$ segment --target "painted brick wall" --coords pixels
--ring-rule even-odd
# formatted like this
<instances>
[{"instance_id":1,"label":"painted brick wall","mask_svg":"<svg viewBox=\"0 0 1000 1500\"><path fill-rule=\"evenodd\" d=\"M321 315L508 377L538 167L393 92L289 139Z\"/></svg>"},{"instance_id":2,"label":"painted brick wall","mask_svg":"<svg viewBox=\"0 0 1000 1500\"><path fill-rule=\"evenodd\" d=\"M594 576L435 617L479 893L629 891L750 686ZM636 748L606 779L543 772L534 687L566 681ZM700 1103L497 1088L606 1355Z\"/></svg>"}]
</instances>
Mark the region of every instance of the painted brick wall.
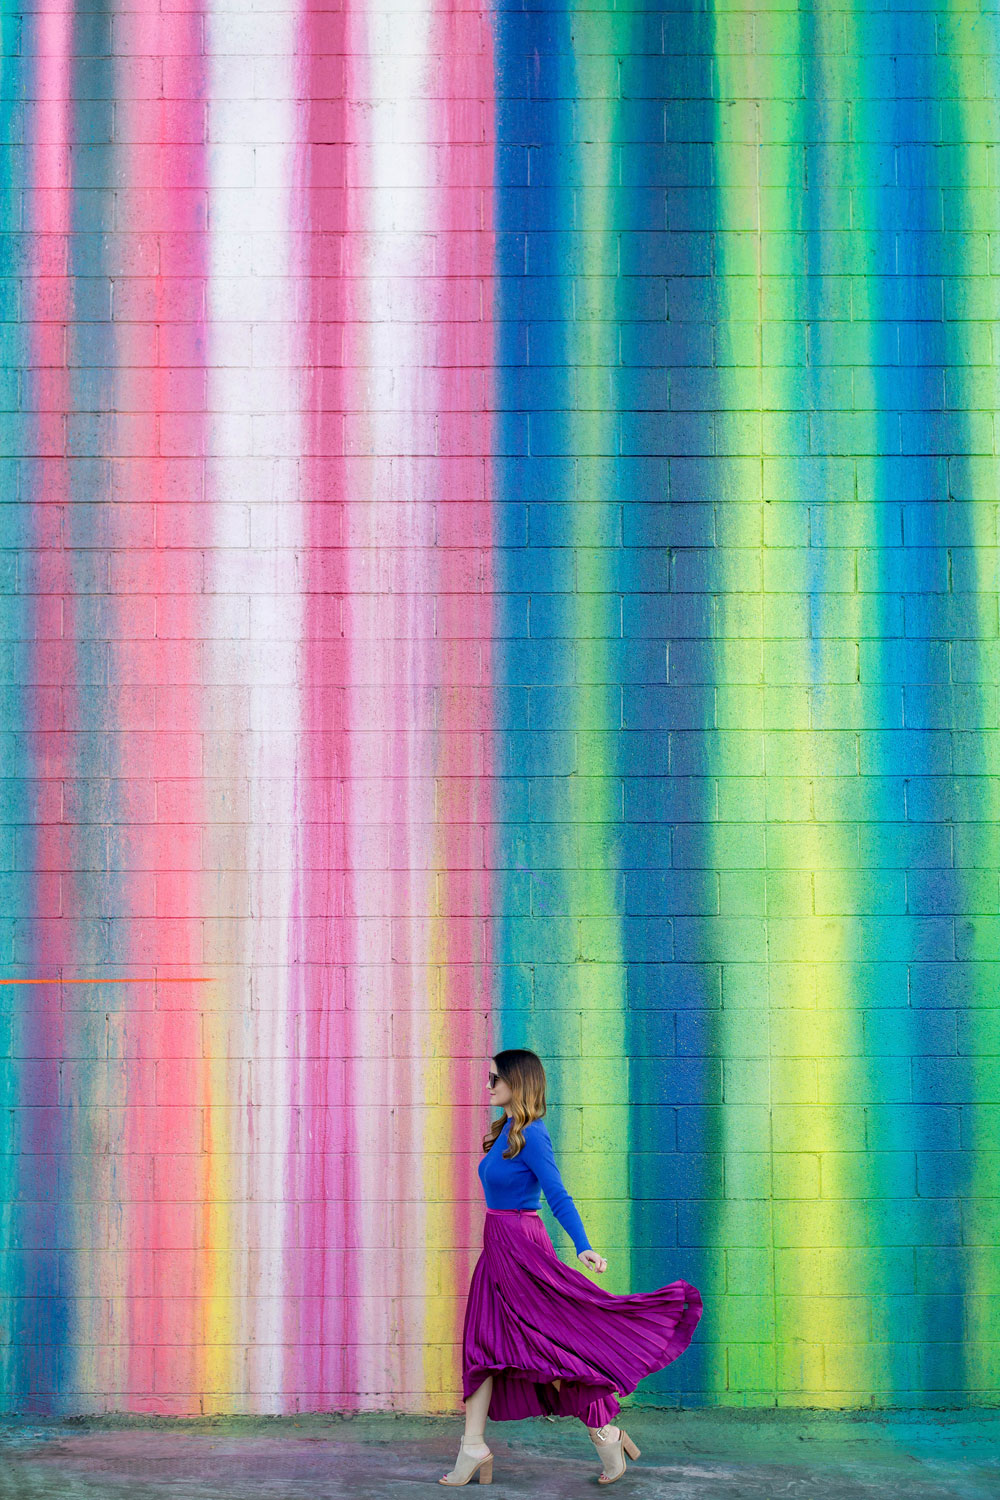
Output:
<instances>
[{"instance_id":1,"label":"painted brick wall","mask_svg":"<svg viewBox=\"0 0 1000 1500\"><path fill-rule=\"evenodd\" d=\"M1000 23L995 6L690 5L653 9L359 3L36 0L0 18L0 813L0 1390L10 1411L198 1412L456 1408L463 1299L482 1235L477 1160L490 1052L528 1044L545 1058L559 1161L616 1291L694 1281L707 1304L695 1345L635 1398L656 1403L838 1406L995 1404L1000 1336L997 939L1000 934L997 375Z\"/></svg>"}]
</instances>

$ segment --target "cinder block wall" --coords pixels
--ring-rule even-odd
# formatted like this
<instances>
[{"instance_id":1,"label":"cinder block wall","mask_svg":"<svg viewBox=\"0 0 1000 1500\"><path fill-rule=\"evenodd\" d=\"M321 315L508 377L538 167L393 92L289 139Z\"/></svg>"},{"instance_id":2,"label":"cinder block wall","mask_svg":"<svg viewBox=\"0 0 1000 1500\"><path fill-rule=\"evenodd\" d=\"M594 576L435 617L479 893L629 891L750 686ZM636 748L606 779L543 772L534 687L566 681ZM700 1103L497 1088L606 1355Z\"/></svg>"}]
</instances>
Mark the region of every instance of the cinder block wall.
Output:
<instances>
[{"instance_id":1,"label":"cinder block wall","mask_svg":"<svg viewBox=\"0 0 1000 1500\"><path fill-rule=\"evenodd\" d=\"M1000 1366L997 939L1000 934L997 533L998 18L993 8L693 5L656 9L357 3L37 3L0 20L0 668L0 1393L9 1411L261 1412L456 1408L463 1299L482 1234L477 1164L488 1057L501 1046L532 1045L545 1059L559 1160L617 1292L691 1279L707 1304L695 1346L636 1397L657 1403L851 1406L995 1404Z\"/></svg>"}]
</instances>

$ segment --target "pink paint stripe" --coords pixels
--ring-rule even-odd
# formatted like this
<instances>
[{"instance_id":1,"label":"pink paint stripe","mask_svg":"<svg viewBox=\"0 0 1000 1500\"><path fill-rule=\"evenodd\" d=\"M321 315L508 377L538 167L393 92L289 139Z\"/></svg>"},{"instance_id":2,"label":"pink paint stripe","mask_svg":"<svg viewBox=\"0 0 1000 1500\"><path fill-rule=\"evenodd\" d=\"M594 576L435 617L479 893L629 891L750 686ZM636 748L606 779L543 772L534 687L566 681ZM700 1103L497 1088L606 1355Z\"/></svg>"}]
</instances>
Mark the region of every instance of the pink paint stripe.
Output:
<instances>
[{"instance_id":1,"label":"pink paint stripe","mask_svg":"<svg viewBox=\"0 0 1000 1500\"><path fill-rule=\"evenodd\" d=\"M345 654L341 649L341 589L349 575L342 544L351 477L343 453L343 419L351 384L347 343L353 312L350 284L344 276L345 246L359 229L356 200L344 191L342 143L346 137L345 68L355 66L349 37L357 18L350 2L333 12L320 0L306 0L301 19L304 115L296 221L312 231L304 236L308 305L303 362L310 376L303 395L306 438L308 583L303 614L303 749L300 791L302 850L295 900L298 1029L303 1057L341 1059L341 1066L294 1073L293 1100L307 1122L308 1150L296 1153L289 1165L289 1211L285 1240L297 1249L286 1252L288 1359L283 1379L291 1408L311 1405L310 1393L336 1403L349 1389L343 1354L360 1339L345 1273L351 1236L345 1164L354 1158L360 1143L345 1091L345 1070L354 1071L356 1047L344 981L355 961L355 932L344 911L345 865L349 760L344 718ZM296 1309L318 1295L317 1324L306 1342L298 1331ZM329 1178L330 1163L336 1163L335 1181ZM315 920L333 910L332 921Z\"/></svg>"},{"instance_id":2,"label":"pink paint stripe","mask_svg":"<svg viewBox=\"0 0 1000 1500\"><path fill-rule=\"evenodd\" d=\"M488 1120L481 1080L492 1044L490 890L493 762L492 663L493 612L492 521L489 454L493 451L489 379L494 365L493 262L494 67L490 10L459 10L442 3L435 14L435 50L444 60L443 96L446 100L443 177L455 189L444 198L447 210L437 264L448 285L461 292L440 326L442 387L438 438L441 474L435 533L439 553L438 616L441 694L438 780L441 898L447 945L446 992L441 1001L448 1015L451 1050L443 1085L458 1108L452 1146L457 1175L452 1187L455 1262L452 1343L460 1347L463 1311L462 1296L479 1250L481 1199L474 1122L477 1106ZM474 740L478 764L473 776L454 772L454 747ZM478 596L469 598L469 564L474 558L478 573ZM455 1389L460 1385L458 1365L451 1371ZM475 1058L483 1058L483 1069L469 1066ZM461 308L475 310L463 323Z\"/></svg>"},{"instance_id":3,"label":"pink paint stripe","mask_svg":"<svg viewBox=\"0 0 1000 1500\"><path fill-rule=\"evenodd\" d=\"M116 20L120 70L139 75L150 53L160 58L164 71L163 98L148 97L148 87L122 86L118 116L127 185L115 195L119 228L151 235L157 248L146 277L131 277L116 310L128 350L145 347L148 367L145 381L122 380L106 438L114 463L115 499L131 502L115 509L117 547L129 549L127 565L113 577L119 619L113 634L113 679L141 691L147 719L121 728L118 775L137 789L151 789L159 817L141 813L151 798L135 797L141 818L122 827L112 857L151 898L145 912L124 922L118 960L174 976L203 962L201 848L196 806L185 823L170 822L168 790L177 777L197 784L202 774L201 697L202 551L212 536L203 502L206 175L201 10L195 0L182 0L163 13L155 0L147 1ZM206 1253L204 1214L207 1080L203 1066L199 998L175 987L156 993L156 1012L130 1009L119 1043L127 1053L138 1046L155 1061L155 1097L137 1089L126 1100L126 1148L130 1179L122 1247L128 1254L127 1304L130 1327L127 1384L134 1410L185 1413L196 1410L204 1383L204 1329L201 1311Z\"/></svg>"}]
</instances>

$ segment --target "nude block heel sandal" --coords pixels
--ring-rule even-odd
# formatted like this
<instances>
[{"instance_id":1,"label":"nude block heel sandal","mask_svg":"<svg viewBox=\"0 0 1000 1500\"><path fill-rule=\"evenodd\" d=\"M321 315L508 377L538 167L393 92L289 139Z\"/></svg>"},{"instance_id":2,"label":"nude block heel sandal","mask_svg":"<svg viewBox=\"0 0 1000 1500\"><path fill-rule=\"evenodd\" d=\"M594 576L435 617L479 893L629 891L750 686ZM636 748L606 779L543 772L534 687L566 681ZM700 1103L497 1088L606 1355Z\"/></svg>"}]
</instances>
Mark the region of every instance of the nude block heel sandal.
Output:
<instances>
[{"instance_id":1,"label":"nude block heel sandal","mask_svg":"<svg viewBox=\"0 0 1000 1500\"><path fill-rule=\"evenodd\" d=\"M493 1454L490 1453L476 1463L467 1475L462 1479L449 1480L448 1478L442 1478L437 1482L450 1486L466 1485L475 1477L480 1484L491 1484L493 1477Z\"/></svg>"},{"instance_id":2,"label":"nude block heel sandal","mask_svg":"<svg viewBox=\"0 0 1000 1500\"><path fill-rule=\"evenodd\" d=\"M605 1454L601 1453L603 1472L598 1478L598 1483L604 1485L615 1482L626 1473L625 1452L633 1461L639 1457L641 1450L620 1426L618 1440L613 1445L613 1449L620 1460L621 1467L610 1473L604 1462ZM610 1440L591 1434L593 1440L599 1449L604 1449Z\"/></svg>"}]
</instances>

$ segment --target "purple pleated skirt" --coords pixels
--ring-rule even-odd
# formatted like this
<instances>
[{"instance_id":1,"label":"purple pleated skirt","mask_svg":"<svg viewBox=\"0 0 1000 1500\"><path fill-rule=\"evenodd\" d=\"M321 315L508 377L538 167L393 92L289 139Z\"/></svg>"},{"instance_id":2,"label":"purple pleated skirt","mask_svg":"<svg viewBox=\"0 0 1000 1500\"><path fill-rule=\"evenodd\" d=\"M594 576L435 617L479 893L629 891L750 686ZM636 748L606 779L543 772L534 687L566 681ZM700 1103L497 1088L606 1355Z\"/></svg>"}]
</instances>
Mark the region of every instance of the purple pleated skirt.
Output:
<instances>
[{"instance_id":1,"label":"purple pleated skirt","mask_svg":"<svg viewBox=\"0 0 1000 1500\"><path fill-rule=\"evenodd\" d=\"M613 1419L619 1408L617 1396L632 1393L641 1379L671 1363L687 1348L702 1312L701 1294L681 1279L653 1292L621 1295L608 1292L559 1259L536 1210L486 1210L483 1249L470 1280L463 1335L463 1401L491 1374L494 1380L488 1417L500 1421L550 1414L577 1416L589 1426L598 1427Z\"/></svg>"}]
</instances>

